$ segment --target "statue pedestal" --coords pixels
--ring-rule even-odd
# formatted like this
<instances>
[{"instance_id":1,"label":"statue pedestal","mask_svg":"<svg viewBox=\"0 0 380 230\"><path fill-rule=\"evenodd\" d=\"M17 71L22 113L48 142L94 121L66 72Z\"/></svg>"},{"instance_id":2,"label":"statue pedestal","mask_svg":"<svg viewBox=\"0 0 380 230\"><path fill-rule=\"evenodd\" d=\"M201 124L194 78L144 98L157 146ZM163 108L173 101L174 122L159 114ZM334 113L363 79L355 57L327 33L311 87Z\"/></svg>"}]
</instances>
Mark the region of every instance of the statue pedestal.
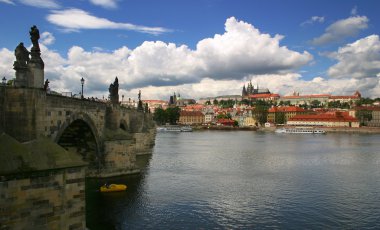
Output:
<instances>
[{"instance_id":1,"label":"statue pedestal","mask_svg":"<svg viewBox=\"0 0 380 230\"><path fill-rule=\"evenodd\" d=\"M27 66L23 66L19 64L19 63L15 61L14 64L14 68L16 71L16 78L14 84L17 87L28 87L29 85L28 80L29 82L30 74L29 70Z\"/></svg>"},{"instance_id":2,"label":"statue pedestal","mask_svg":"<svg viewBox=\"0 0 380 230\"><path fill-rule=\"evenodd\" d=\"M44 84L44 70L39 63L29 62L28 64L30 75L28 79L28 87L37 88L43 88Z\"/></svg>"}]
</instances>

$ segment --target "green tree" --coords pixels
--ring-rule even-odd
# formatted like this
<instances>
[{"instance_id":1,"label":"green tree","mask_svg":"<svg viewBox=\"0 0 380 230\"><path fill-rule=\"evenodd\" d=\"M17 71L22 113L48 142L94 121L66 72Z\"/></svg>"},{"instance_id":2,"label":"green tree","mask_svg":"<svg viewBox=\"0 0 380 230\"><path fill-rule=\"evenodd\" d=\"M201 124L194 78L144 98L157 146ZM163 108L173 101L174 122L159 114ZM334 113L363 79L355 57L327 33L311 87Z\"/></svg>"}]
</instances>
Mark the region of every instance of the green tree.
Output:
<instances>
[{"instance_id":1,"label":"green tree","mask_svg":"<svg viewBox=\"0 0 380 230\"><path fill-rule=\"evenodd\" d=\"M284 101L283 105L286 106L290 106L291 105L291 101L287 100L288 101Z\"/></svg>"},{"instance_id":2,"label":"green tree","mask_svg":"<svg viewBox=\"0 0 380 230\"><path fill-rule=\"evenodd\" d=\"M358 106L369 104L369 105L373 104L374 100L373 100L369 98L360 98L356 103L357 107Z\"/></svg>"},{"instance_id":3,"label":"green tree","mask_svg":"<svg viewBox=\"0 0 380 230\"><path fill-rule=\"evenodd\" d=\"M217 115L217 119L231 119L231 114L229 113L225 114L219 114Z\"/></svg>"},{"instance_id":4,"label":"green tree","mask_svg":"<svg viewBox=\"0 0 380 230\"><path fill-rule=\"evenodd\" d=\"M260 125L262 125L267 122L267 118L269 106L259 105L257 105L254 110L253 113L253 117L258 121Z\"/></svg>"},{"instance_id":5,"label":"green tree","mask_svg":"<svg viewBox=\"0 0 380 230\"><path fill-rule=\"evenodd\" d=\"M219 103L217 99L214 99L213 101L213 105L218 105L218 103Z\"/></svg>"},{"instance_id":6,"label":"green tree","mask_svg":"<svg viewBox=\"0 0 380 230\"><path fill-rule=\"evenodd\" d=\"M285 124L286 120L285 115L285 113L281 112L277 112L275 116L275 123L278 124Z\"/></svg>"},{"instance_id":7,"label":"green tree","mask_svg":"<svg viewBox=\"0 0 380 230\"><path fill-rule=\"evenodd\" d=\"M178 107L171 107L166 109L167 121L168 122L171 124L176 124L179 119L180 115L180 108Z\"/></svg>"},{"instance_id":8,"label":"green tree","mask_svg":"<svg viewBox=\"0 0 380 230\"><path fill-rule=\"evenodd\" d=\"M321 104L322 103L318 100L314 100L310 102L310 104L311 108L319 108Z\"/></svg>"},{"instance_id":9,"label":"green tree","mask_svg":"<svg viewBox=\"0 0 380 230\"><path fill-rule=\"evenodd\" d=\"M155 120L157 124L161 125L166 123L167 119L166 112L161 108L156 108L153 116L154 122Z\"/></svg>"},{"instance_id":10,"label":"green tree","mask_svg":"<svg viewBox=\"0 0 380 230\"><path fill-rule=\"evenodd\" d=\"M363 109L361 110L357 110L356 112L356 116L358 119L360 123L360 125L365 126L367 125L368 121L371 121L372 119L372 111Z\"/></svg>"}]
</instances>

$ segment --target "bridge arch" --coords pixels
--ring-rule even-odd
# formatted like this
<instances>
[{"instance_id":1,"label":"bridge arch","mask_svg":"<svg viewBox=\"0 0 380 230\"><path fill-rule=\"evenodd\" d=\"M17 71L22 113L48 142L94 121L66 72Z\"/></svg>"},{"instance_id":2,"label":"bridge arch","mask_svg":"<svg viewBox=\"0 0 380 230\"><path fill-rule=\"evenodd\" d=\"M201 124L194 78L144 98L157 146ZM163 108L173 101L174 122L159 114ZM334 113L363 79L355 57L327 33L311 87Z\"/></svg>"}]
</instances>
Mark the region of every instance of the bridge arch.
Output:
<instances>
[{"instance_id":1,"label":"bridge arch","mask_svg":"<svg viewBox=\"0 0 380 230\"><path fill-rule=\"evenodd\" d=\"M120 123L119 128L123 130L128 132L129 131L129 127L127 122L123 119L119 121L121 122Z\"/></svg>"},{"instance_id":2,"label":"bridge arch","mask_svg":"<svg viewBox=\"0 0 380 230\"><path fill-rule=\"evenodd\" d=\"M83 113L75 113L70 116L62 125L55 138L55 142L63 147L69 151L75 152L81 155L83 160L89 163L89 168L99 168L102 162L101 157L102 144L101 143L99 134L95 125L91 118L87 114Z\"/></svg>"}]
</instances>

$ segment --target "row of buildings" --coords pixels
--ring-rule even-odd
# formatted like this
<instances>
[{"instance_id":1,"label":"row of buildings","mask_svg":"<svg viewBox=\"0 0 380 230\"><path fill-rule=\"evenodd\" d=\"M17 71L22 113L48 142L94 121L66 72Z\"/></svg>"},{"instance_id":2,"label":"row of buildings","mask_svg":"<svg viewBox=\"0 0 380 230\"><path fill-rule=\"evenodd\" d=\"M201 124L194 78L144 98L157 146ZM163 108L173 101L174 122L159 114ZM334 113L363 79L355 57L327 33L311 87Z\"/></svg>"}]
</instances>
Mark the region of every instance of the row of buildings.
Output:
<instances>
[{"instance_id":1,"label":"row of buildings","mask_svg":"<svg viewBox=\"0 0 380 230\"><path fill-rule=\"evenodd\" d=\"M278 124L282 124L300 126L312 126L335 127L359 127L361 123L374 126L380 126L380 107L370 109L372 114L370 122L367 119L366 123L362 123L355 109L349 110L306 110L302 108L294 106L277 107L273 107L266 111L257 111L253 108L238 109L234 108L230 109L221 109L217 107L205 107L201 110L194 110L194 106L190 106L182 109L178 123L184 125L233 125L237 123L240 127L251 127L263 125L264 122L271 125Z\"/></svg>"},{"instance_id":2,"label":"row of buildings","mask_svg":"<svg viewBox=\"0 0 380 230\"><path fill-rule=\"evenodd\" d=\"M287 96L282 96L272 93L267 89L260 89L259 86L254 87L250 81L247 86L243 86L242 95L228 95L213 97L202 98L197 101L190 99L184 99L174 93L168 101L160 100L143 100L143 103L147 103L150 109L153 113L156 108L161 108L165 109L170 106L177 106L181 108L180 117L178 123L185 125L234 125L238 124L241 127L246 127L259 126L265 123L270 124L280 124L310 126L347 127L358 127L361 125L380 127L380 106L365 106L359 107L354 105L361 99L361 94L357 91L352 95L341 95L321 94L301 95L295 92L291 95ZM274 106L266 110L261 110L243 103L238 103L244 100L253 101L259 100L269 102ZM351 109L326 109L326 105L333 102L346 103ZM231 101L235 102L233 108L220 108L215 101ZM312 105L316 104L321 108L315 109L305 109L305 105Z\"/></svg>"}]
</instances>

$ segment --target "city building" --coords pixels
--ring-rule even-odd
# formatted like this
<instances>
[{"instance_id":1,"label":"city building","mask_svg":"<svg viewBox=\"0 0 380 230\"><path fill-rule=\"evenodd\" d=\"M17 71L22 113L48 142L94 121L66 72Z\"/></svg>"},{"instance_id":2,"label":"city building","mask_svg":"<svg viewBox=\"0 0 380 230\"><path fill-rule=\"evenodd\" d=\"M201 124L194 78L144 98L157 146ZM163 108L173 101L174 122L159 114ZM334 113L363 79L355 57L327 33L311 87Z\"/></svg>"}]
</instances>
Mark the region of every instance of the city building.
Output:
<instances>
[{"instance_id":1,"label":"city building","mask_svg":"<svg viewBox=\"0 0 380 230\"><path fill-rule=\"evenodd\" d=\"M187 106L188 105L196 104L196 101L193 99L177 99L175 105L181 107Z\"/></svg>"},{"instance_id":2,"label":"city building","mask_svg":"<svg viewBox=\"0 0 380 230\"><path fill-rule=\"evenodd\" d=\"M283 102L284 103L289 102L291 106L292 105L297 105L295 106L304 105L308 105L312 104L313 101L319 101L317 102L321 105L323 105L327 104L331 95L329 94L321 94L303 95L299 95L299 93L294 92L293 95L288 96L284 96L279 99L279 102Z\"/></svg>"},{"instance_id":3,"label":"city building","mask_svg":"<svg viewBox=\"0 0 380 230\"><path fill-rule=\"evenodd\" d=\"M321 106L325 105L329 102L334 102L339 101L342 103L353 103L359 100L360 100L361 96L360 92L356 91L353 95L343 96L327 94L320 94L300 95L299 93L295 92L294 91L293 95L280 97L278 101L283 103L287 102L291 105L297 105L295 106L304 105L310 105L314 102L317 101Z\"/></svg>"},{"instance_id":4,"label":"city building","mask_svg":"<svg viewBox=\"0 0 380 230\"><path fill-rule=\"evenodd\" d=\"M288 125L301 126L312 126L335 127L359 127L359 121L358 119L351 116L350 116L348 112L334 111L336 112L329 112L321 114L313 114L301 115L297 115L291 118L289 118L286 124Z\"/></svg>"},{"instance_id":5,"label":"city building","mask_svg":"<svg viewBox=\"0 0 380 230\"><path fill-rule=\"evenodd\" d=\"M148 105L149 110L150 108L151 113L154 113L157 108L159 108L166 109L168 106L168 102L163 100L142 100L142 102L145 106L146 102Z\"/></svg>"},{"instance_id":6,"label":"city building","mask_svg":"<svg viewBox=\"0 0 380 230\"><path fill-rule=\"evenodd\" d=\"M227 119L223 118L222 119L218 119L217 124L217 125L226 126L234 126L235 122L235 121L231 119Z\"/></svg>"},{"instance_id":7,"label":"city building","mask_svg":"<svg viewBox=\"0 0 380 230\"><path fill-rule=\"evenodd\" d=\"M203 113L199 111L181 111L180 113L179 122L177 123L184 125L200 125L204 123L204 119L205 117Z\"/></svg>"},{"instance_id":8,"label":"city building","mask_svg":"<svg viewBox=\"0 0 380 230\"><path fill-rule=\"evenodd\" d=\"M280 99L280 95L278 94L274 94L268 93L270 94L264 93L266 94L262 93L264 94L257 94L249 95L248 98L249 99L253 101L256 100L270 101L275 102L279 99Z\"/></svg>"},{"instance_id":9,"label":"city building","mask_svg":"<svg viewBox=\"0 0 380 230\"><path fill-rule=\"evenodd\" d=\"M215 113L212 111L207 111L204 115L204 123L206 124L210 124L214 122Z\"/></svg>"},{"instance_id":10,"label":"city building","mask_svg":"<svg viewBox=\"0 0 380 230\"><path fill-rule=\"evenodd\" d=\"M272 123L278 123L283 124L291 118L297 115L302 115L310 113L310 112L300 107L292 106L284 106L282 107L273 107L268 110L267 118L267 122Z\"/></svg>"},{"instance_id":11,"label":"city building","mask_svg":"<svg viewBox=\"0 0 380 230\"><path fill-rule=\"evenodd\" d=\"M223 100L224 101L232 100L235 101L240 101L242 100L242 96L240 95L224 95L220 96L214 97L209 97L201 98L196 102L199 104L207 104L205 103L210 102L212 105L215 100L219 102Z\"/></svg>"},{"instance_id":12,"label":"city building","mask_svg":"<svg viewBox=\"0 0 380 230\"><path fill-rule=\"evenodd\" d=\"M361 107L356 107L349 111L349 114L354 117L358 119L361 125L373 127L380 127L380 107L376 106L359 106Z\"/></svg>"},{"instance_id":13,"label":"city building","mask_svg":"<svg viewBox=\"0 0 380 230\"><path fill-rule=\"evenodd\" d=\"M359 91L356 91L353 95L341 96L338 95L338 96L331 95L329 98L328 102L332 102L339 101L342 103L353 103L361 99L361 95Z\"/></svg>"}]
</instances>

